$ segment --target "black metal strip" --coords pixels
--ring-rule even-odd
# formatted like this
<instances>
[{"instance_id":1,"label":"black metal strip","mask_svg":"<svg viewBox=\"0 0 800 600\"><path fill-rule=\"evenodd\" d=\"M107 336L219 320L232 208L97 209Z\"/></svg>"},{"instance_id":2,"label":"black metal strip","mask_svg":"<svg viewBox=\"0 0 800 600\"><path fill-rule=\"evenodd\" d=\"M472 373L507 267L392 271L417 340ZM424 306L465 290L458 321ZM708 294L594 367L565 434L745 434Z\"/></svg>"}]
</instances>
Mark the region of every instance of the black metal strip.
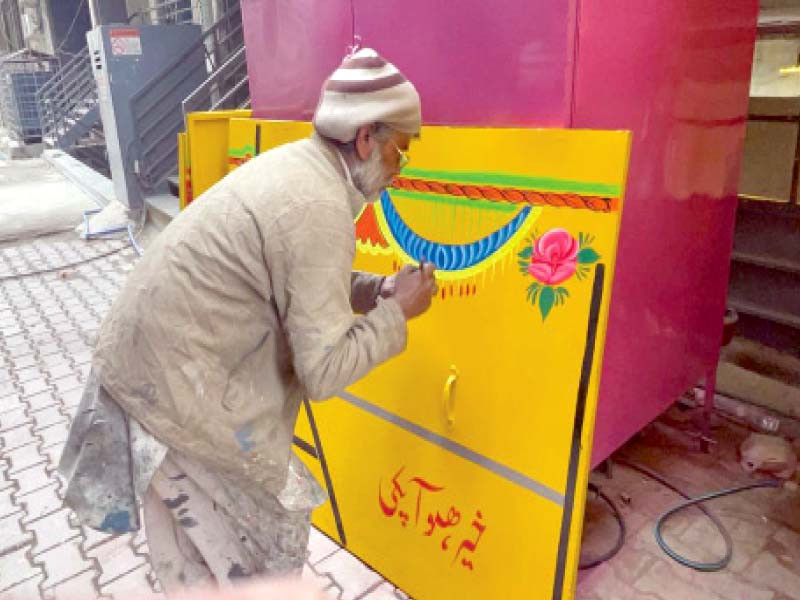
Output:
<instances>
[{"instance_id":1,"label":"black metal strip","mask_svg":"<svg viewBox=\"0 0 800 600\"><path fill-rule=\"evenodd\" d=\"M320 438L311 407L308 399L303 400L306 413L311 429L314 440L314 445L318 454L318 458L320 462L326 486L330 500L337 529L342 546L347 546L347 544L341 517L331 477L328 468Z\"/></svg>"},{"instance_id":2,"label":"black metal strip","mask_svg":"<svg viewBox=\"0 0 800 600\"><path fill-rule=\"evenodd\" d=\"M574 498L580 454L583 429L588 389L593 365L597 330L604 285L604 274L605 268L603 264L597 264L595 271L584 354L578 391L571 447L570 459L558 551L552 599L557 600L562 600L566 566L567 553L569 546L569 539L574 507Z\"/></svg>"},{"instance_id":3,"label":"black metal strip","mask_svg":"<svg viewBox=\"0 0 800 600\"><path fill-rule=\"evenodd\" d=\"M254 156L258 156L261 152L261 125L256 123L255 139L255 143Z\"/></svg>"},{"instance_id":4,"label":"black metal strip","mask_svg":"<svg viewBox=\"0 0 800 600\"><path fill-rule=\"evenodd\" d=\"M312 445L298 437L294 435L293 443L298 447L306 453L316 459L320 458L316 450Z\"/></svg>"}]
</instances>

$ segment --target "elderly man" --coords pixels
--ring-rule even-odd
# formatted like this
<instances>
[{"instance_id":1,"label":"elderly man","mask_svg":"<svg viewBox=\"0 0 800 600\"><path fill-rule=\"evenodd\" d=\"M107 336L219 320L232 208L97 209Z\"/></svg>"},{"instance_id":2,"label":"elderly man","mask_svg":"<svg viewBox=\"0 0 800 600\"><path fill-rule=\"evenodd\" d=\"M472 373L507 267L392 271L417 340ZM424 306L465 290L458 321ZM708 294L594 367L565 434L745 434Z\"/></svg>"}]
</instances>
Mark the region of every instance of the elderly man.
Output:
<instances>
[{"instance_id":1,"label":"elderly man","mask_svg":"<svg viewBox=\"0 0 800 600\"><path fill-rule=\"evenodd\" d=\"M199 583L225 584L245 576L299 573L306 555L311 510L325 500L323 491L291 450L294 425L302 398L324 399L334 395L406 347L406 322L427 310L436 289L432 267L407 268L388 278L351 271L354 254L354 220L366 201L373 201L404 165L410 140L419 133L421 118L419 95L401 73L372 50L364 49L349 56L324 84L311 138L277 148L251 160L198 198L164 230L137 265L101 327L93 367L59 467L68 480L66 499L86 525L115 534L139 529L137 502L142 504L152 562L166 592Z\"/></svg>"}]
</instances>

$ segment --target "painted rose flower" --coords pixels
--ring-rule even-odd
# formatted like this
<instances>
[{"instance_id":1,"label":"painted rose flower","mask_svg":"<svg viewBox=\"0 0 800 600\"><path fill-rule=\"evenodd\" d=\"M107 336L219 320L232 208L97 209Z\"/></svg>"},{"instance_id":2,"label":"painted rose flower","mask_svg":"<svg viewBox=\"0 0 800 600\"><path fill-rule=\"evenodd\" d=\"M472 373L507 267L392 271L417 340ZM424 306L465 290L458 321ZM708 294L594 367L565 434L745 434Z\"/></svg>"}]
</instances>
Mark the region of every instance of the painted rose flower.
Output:
<instances>
[{"instance_id":1,"label":"painted rose flower","mask_svg":"<svg viewBox=\"0 0 800 600\"><path fill-rule=\"evenodd\" d=\"M592 265L600 260L600 256L593 247L594 237L590 234L580 232L577 239L564 229L557 228L549 231L539 238L536 234L518 254L520 272L536 279L527 287L527 300L539 308L543 321L547 318L553 308L564 304L569 297L569 290L561 284L575 275L577 280L584 280L590 273Z\"/></svg>"},{"instance_id":2,"label":"painted rose flower","mask_svg":"<svg viewBox=\"0 0 800 600\"><path fill-rule=\"evenodd\" d=\"M577 257L580 249L578 241L564 229L552 229L536 240L527 270L530 275L545 285L556 285L568 279L576 272L578 265Z\"/></svg>"}]
</instances>

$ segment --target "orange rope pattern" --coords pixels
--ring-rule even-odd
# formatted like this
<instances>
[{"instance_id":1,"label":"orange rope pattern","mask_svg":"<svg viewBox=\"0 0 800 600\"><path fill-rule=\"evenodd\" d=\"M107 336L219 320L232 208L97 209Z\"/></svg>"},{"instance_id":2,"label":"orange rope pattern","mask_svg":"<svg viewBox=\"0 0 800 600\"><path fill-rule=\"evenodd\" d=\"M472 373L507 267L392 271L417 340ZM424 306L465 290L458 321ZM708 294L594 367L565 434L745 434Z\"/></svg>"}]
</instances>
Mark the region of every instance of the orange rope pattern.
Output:
<instances>
[{"instance_id":1,"label":"orange rope pattern","mask_svg":"<svg viewBox=\"0 0 800 600\"><path fill-rule=\"evenodd\" d=\"M618 199L596 196L584 196L572 193L558 193L490 186L478 186L428 180L397 177L393 182L394 188L425 193L445 194L475 199L482 199L494 201L527 204L539 206L568 207L578 209L586 209L599 212L610 212L618 210Z\"/></svg>"}]
</instances>

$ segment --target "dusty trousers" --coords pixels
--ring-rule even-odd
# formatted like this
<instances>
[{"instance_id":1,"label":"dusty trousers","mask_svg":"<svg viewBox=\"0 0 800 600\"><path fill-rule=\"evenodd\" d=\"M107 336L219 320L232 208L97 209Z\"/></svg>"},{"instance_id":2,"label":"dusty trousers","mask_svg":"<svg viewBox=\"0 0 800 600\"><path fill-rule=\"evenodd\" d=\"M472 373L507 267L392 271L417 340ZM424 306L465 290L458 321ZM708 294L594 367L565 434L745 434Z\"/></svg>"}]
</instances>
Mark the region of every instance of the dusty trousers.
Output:
<instances>
[{"instance_id":1,"label":"dusty trousers","mask_svg":"<svg viewBox=\"0 0 800 600\"><path fill-rule=\"evenodd\" d=\"M272 495L265 493L255 496L238 489L201 465L174 452L170 451L154 475L143 503L145 529L153 567L166 593L171 594L184 588L205 585L229 586L244 578L289 575L300 575L306 558L310 526L310 510L289 511Z\"/></svg>"}]
</instances>

